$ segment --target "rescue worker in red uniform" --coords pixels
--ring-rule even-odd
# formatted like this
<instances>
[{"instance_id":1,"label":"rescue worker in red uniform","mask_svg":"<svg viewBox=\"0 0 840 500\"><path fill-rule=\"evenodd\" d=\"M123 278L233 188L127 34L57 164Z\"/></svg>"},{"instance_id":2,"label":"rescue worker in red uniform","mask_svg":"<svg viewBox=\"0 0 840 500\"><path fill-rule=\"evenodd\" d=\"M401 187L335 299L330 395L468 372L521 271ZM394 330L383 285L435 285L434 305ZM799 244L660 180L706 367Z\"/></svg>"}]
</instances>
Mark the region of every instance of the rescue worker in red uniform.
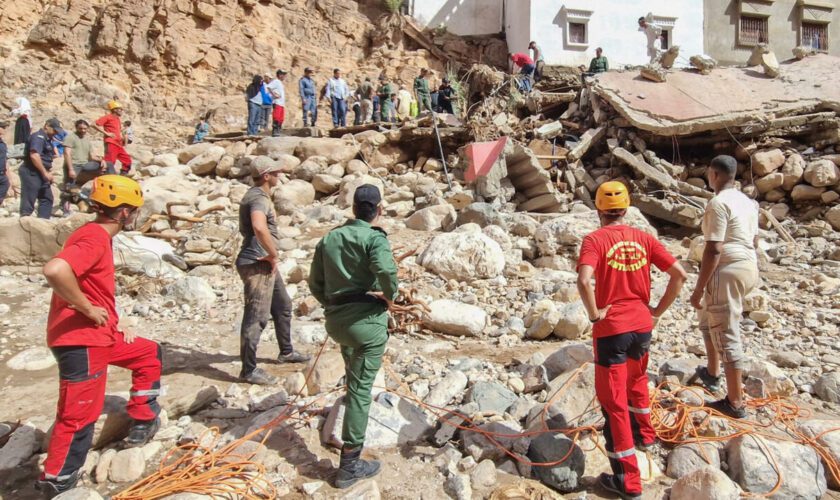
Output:
<instances>
[{"instance_id":1,"label":"rescue worker in red uniform","mask_svg":"<svg viewBox=\"0 0 840 500\"><path fill-rule=\"evenodd\" d=\"M44 470L36 486L49 498L74 487L92 443L95 424L103 409L108 364L132 370L132 385L126 411L134 421L124 442L128 446L142 446L153 437L159 426L157 397L160 391L161 349L157 343L120 329L115 303L115 284L112 238L124 228L130 229L143 202L142 190L136 181L120 175L106 175L96 178L90 198L92 207L97 214L95 220L81 227L69 237L61 251L44 266L43 272L53 291L47 325L47 343L57 361L60 380L56 419L48 447Z\"/></svg>"},{"instance_id":2,"label":"rescue worker in red uniform","mask_svg":"<svg viewBox=\"0 0 840 500\"><path fill-rule=\"evenodd\" d=\"M578 262L578 289L593 326L593 346L595 362L595 388L605 419L604 431L605 443L613 474L602 474L599 479L601 486L625 499L641 499L642 487L634 446L644 449L655 443L656 435L650 421L650 415L647 371L649 346L655 322L677 298L686 278L685 270L655 237L645 232L625 225L624 218L631 202L626 186L620 182L612 181L601 184L596 194L596 202L601 228L584 238ZM656 306L650 306L651 264L670 275L670 279L664 295Z\"/></svg>"}]
</instances>

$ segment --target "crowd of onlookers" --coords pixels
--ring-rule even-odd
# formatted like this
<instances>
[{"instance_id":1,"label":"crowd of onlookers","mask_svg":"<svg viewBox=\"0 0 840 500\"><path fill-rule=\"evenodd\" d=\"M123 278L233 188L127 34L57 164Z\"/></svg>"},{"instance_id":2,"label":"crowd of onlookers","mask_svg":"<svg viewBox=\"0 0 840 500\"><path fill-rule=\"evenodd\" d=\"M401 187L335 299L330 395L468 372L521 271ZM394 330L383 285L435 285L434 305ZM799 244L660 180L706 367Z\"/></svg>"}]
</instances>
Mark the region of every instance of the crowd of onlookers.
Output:
<instances>
[{"instance_id":1,"label":"crowd of onlookers","mask_svg":"<svg viewBox=\"0 0 840 500\"><path fill-rule=\"evenodd\" d=\"M380 74L375 85L370 76L357 78L352 87L342 76L341 69L334 69L331 77L322 85L316 84L314 68L307 67L298 83L298 90L302 104L303 126L316 126L319 102L328 101L333 127L347 127L347 112L354 112L353 125L381 122L392 123L411 118L426 110L454 114L457 100L455 92L448 79L444 77L438 88L432 92L429 81L430 71L424 68L414 80L410 91L403 82L393 82L385 74ZM281 69L276 71L275 77L255 75L246 89L248 112L247 135L256 135L268 129L270 123L273 137L279 135L285 121L286 98L285 81L288 73Z\"/></svg>"},{"instance_id":2,"label":"crowd of onlookers","mask_svg":"<svg viewBox=\"0 0 840 500\"><path fill-rule=\"evenodd\" d=\"M119 101L113 100L107 103L108 113L91 123L84 119L75 120L73 131L66 131L57 118L48 118L41 128L33 129L33 111L30 101L24 97L19 97L11 114L15 118L13 140L11 148L4 142L4 135L10 123L0 120L0 206L5 199L12 185L8 175L8 159L20 159L19 177L20 211L21 217L35 214L40 218L48 219L53 215L54 201L52 186L57 180L53 170L54 162L61 163L63 171L60 201L63 213L68 216L72 211L73 203L81 200L81 186L102 174L116 173L116 164L120 165L120 173L125 176L131 171L132 159L124 147L135 140L130 121L122 122L123 108ZM89 134L91 128L103 135L104 155L95 155Z\"/></svg>"}]
</instances>

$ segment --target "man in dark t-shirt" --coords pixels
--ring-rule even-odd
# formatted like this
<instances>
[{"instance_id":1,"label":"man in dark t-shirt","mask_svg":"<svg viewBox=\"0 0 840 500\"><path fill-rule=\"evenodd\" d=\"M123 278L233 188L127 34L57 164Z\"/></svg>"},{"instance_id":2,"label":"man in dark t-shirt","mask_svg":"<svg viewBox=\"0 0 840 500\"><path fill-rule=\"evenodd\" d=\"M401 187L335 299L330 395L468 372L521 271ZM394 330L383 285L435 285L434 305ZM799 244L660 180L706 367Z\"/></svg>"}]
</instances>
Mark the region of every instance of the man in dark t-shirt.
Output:
<instances>
[{"instance_id":1,"label":"man in dark t-shirt","mask_svg":"<svg viewBox=\"0 0 840 500\"><path fill-rule=\"evenodd\" d=\"M43 128L31 134L25 146L23 163L20 168L21 188L21 199L20 210L21 216L29 216L34 212L36 199L38 203L37 217L49 220L52 212L54 198L51 188L53 181L53 175L51 171L55 150L52 143L52 138L56 135L62 133L63 129L58 119L52 118L45 123Z\"/></svg>"},{"instance_id":2,"label":"man in dark t-shirt","mask_svg":"<svg viewBox=\"0 0 840 500\"><path fill-rule=\"evenodd\" d=\"M307 361L309 357L294 351L291 340L291 300L277 270L278 257L276 243L278 236L274 209L270 193L279 181L279 165L275 163L264 163L253 169L254 185L245 195L240 203L239 222L243 243L235 262L237 270L244 284L245 308L241 327L240 352L242 363L240 379L245 382L261 385L272 385L278 381L275 377L256 366L256 352L262 331L268 323L269 315L273 321L280 350L278 361L285 363L295 363Z\"/></svg>"}]
</instances>

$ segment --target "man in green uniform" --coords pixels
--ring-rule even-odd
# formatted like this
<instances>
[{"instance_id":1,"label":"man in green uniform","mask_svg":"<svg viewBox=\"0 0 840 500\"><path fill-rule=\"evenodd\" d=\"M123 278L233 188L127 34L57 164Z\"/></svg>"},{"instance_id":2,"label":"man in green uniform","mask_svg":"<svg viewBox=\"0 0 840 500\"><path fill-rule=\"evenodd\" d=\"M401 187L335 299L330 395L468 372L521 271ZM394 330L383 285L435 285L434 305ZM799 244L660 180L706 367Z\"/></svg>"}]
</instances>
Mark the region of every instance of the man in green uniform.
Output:
<instances>
[{"instance_id":1,"label":"man in green uniform","mask_svg":"<svg viewBox=\"0 0 840 500\"><path fill-rule=\"evenodd\" d=\"M346 370L347 393L344 401L345 411L342 433L343 446L335 486L345 489L360 480L376 475L380 468L379 462L360 460L367 427L373 382L380 368L388 337L386 312L398 293L397 268L385 231L371 224L381 215L381 193L376 186L365 184L355 190L353 210L355 218L328 233L317 245L310 272L309 287L314 297L325 307L326 329L330 337L340 344Z\"/></svg>"},{"instance_id":2,"label":"man in green uniform","mask_svg":"<svg viewBox=\"0 0 840 500\"><path fill-rule=\"evenodd\" d=\"M431 94L429 88L429 84L427 79L428 69L422 68L419 76L415 78L413 87L414 89L416 99L418 103L418 107L419 111L432 110L431 101Z\"/></svg>"},{"instance_id":3,"label":"man in green uniform","mask_svg":"<svg viewBox=\"0 0 840 500\"><path fill-rule=\"evenodd\" d=\"M609 66L608 61L606 57L602 55L603 53L602 48L598 47L596 50L596 57L591 60L589 68L589 73L600 73L605 72L609 70Z\"/></svg>"},{"instance_id":4,"label":"man in green uniform","mask_svg":"<svg viewBox=\"0 0 840 500\"><path fill-rule=\"evenodd\" d=\"M381 121L388 122L393 108L393 105L391 101L391 95L396 93L395 89L384 75L379 76L380 84L377 90L380 106L380 113Z\"/></svg>"}]
</instances>

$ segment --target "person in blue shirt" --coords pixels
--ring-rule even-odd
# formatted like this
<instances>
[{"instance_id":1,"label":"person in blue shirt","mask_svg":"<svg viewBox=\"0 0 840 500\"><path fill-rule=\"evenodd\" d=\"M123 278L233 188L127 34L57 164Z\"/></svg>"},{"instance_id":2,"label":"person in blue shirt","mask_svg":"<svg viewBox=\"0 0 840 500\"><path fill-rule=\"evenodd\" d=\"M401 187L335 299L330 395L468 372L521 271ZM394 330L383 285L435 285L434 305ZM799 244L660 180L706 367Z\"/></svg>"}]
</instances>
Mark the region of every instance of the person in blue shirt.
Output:
<instances>
[{"instance_id":1,"label":"person in blue shirt","mask_svg":"<svg viewBox=\"0 0 840 500\"><path fill-rule=\"evenodd\" d=\"M333 127L346 127L347 98L351 95L348 84L341 76L341 71L337 67L333 72L333 77L328 82L326 87L325 98L329 100L331 104Z\"/></svg>"},{"instance_id":2,"label":"person in blue shirt","mask_svg":"<svg viewBox=\"0 0 840 500\"><path fill-rule=\"evenodd\" d=\"M268 127L273 108L273 98L268 89L268 85L272 79L269 75L264 75L262 84L260 88L260 92L262 99L262 109L260 130L266 130Z\"/></svg>"},{"instance_id":3,"label":"person in blue shirt","mask_svg":"<svg viewBox=\"0 0 840 500\"><path fill-rule=\"evenodd\" d=\"M303 110L303 127L312 126L314 127L317 119L317 106L318 102L317 95L317 88L312 76L314 73L313 68L307 67L304 70L304 75L299 82L299 89ZM312 118L307 122L308 115Z\"/></svg>"},{"instance_id":4,"label":"person in blue shirt","mask_svg":"<svg viewBox=\"0 0 840 500\"><path fill-rule=\"evenodd\" d=\"M203 142L204 138L208 135L210 131L210 127L209 122L207 117L201 117L200 122L196 125L193 139L193 143L198 143Z\"/></svg>"},{"instance_id":5,"label":"person in blue shirt","mask_svg":"<svg viewBox=\"0 0 840 500\"><path fill-rule=\"evenodd\" d=\"M64 153L64 144L63 142L67 135L67 131L61 130L63 131L52 137L52 144L56 151L56 157L61 157Z\"/></svg>"},{"instance_id":6,"label":"person in blue shirt","mask_svg":"<svg viewBox=\"0 0 840 500\"><path fill-rule=\"evenodd\" d=\"M54 181L53 174L51 173L52 163L56 150L52 142L54 137L65 132L58 119L52 118L45 123L43 128L31 134L25 146L23 163L19 170L21 181L21 194L20 213L22 217L32 215L37 200L37 214L39 218L47 219L51 218L54 199L51 187Z\"/></svg>"}]
</instances>

